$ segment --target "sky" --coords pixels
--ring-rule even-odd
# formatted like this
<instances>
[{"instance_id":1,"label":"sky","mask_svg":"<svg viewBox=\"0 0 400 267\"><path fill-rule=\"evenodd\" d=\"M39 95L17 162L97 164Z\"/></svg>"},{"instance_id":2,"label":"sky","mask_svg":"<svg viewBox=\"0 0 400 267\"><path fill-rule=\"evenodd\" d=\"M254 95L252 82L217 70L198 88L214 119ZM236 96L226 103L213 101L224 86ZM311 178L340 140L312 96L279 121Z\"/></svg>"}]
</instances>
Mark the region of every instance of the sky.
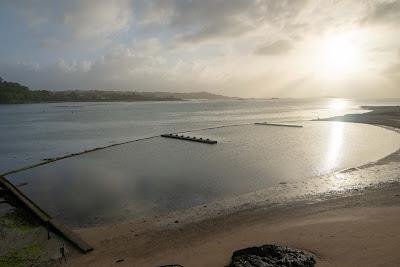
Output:
<instances>
[{"instance_id":1,"label":"sky","mask_svg":"<svg viewBox=\"0 0 400 267\"><path fill-rule=\"evenodd\" d=\"M384 0L170 0L73 0L65 1L43 0L1 0L0 5L0 76L5 80L19 82L33 89L60 90L91 90L167 91L182 92L205 91L232 96L247 97L301 97L400 98L400 1Z\"/></svg>"}]
</instances>

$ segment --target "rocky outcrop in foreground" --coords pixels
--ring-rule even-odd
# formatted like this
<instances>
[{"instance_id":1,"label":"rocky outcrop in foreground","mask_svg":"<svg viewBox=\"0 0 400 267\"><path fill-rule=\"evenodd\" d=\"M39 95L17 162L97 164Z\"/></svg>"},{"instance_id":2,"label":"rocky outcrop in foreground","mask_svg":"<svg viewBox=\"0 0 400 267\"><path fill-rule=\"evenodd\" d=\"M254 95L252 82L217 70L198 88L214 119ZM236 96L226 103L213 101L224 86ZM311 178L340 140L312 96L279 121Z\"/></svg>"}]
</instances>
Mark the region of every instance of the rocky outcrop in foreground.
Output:
<instances>
[{"instance_id":1,"label":"rocky outcrop in foreground","mask_svg":"<svg viewBox=\"0 0 400 267\"><path fill-rule=\"evenodd\" d=\"M260 247L252 247L240 250L235 251L232 256L232 260L230 265L227 267L271 267L275 266L306 267L311 267L315 265L315 260L313 255L307 252L302 250L279 246L273 245L264 245Z\"/></svg>"}]
</instances>

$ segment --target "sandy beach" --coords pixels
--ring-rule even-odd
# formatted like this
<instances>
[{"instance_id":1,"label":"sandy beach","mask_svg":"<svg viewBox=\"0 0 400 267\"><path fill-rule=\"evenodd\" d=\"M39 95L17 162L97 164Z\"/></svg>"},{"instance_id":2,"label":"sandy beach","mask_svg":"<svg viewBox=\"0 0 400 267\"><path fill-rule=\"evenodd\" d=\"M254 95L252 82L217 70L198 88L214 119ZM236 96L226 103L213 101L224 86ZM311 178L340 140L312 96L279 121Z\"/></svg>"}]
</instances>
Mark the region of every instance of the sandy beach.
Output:
<instances>
[{"instance_id":1,"label":"sandy beach","mask_svg":"<svg viewBox=\"0 0 400 267\"><path fill-rule=\"evenodd\" d=\"M395 266L400 264L400 255L398 251L400 244L400 189L398 174L394 181L330 195L325 198L307 198L289 203L254 207L221 213L203 220L183 221L176 220L169 223L159 224L163 219L159 218L109 226L79 230L80 235L94 247L94 251L85 255L74 254L68 265L75 266L157 266L172 264L179 264L183 266L228 266L233 251L255 245L276 244L299 248L313 253L317 259L317 266ZM400 107L368 107L372 112L328 119L335 120L376 124L387 126L394 130L399 127ZM388 164L399 167L400 163L400 151L376 162L346 171L355 176L362 170L384 166Z\"/></svg>"},{"instance_id":2,"label":"sandy beach","mask_svg":"<svg viewBox=\"0 0 400 267\"><path fill-rule=\"evenodd\" d=\"M81 234L94 245L95 249L92 253L72 259L71 266L110 266L123 259L118 265L125 266L157 266L171 264L180 264L184 266L224 266L228 264L232 251L254 245L273 244L285 245L310 251L317 256L317 266L396 266L400 261L400 256L397 251L400 245L398 224L400 223L400 184L388 184L355 193L351 196L342 197L314 204L301 203L273 209L257 209L238 213L195 224L162 231L146 230L133 232L129 224L100 229L85 230Z\"/></svg>"}]
</instances>

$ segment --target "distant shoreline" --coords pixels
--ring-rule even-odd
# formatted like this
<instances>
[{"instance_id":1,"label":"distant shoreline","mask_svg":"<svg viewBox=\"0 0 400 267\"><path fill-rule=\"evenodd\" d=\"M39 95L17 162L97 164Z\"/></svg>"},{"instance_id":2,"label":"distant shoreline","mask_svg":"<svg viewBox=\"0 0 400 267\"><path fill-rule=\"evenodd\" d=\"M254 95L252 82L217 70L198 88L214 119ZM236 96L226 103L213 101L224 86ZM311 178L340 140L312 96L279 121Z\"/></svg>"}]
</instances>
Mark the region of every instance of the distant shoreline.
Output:
<instances>
[{"instance_id":1,"label":"distant shoreline","mask_svg":"<svg viewBox=\"0 0 400 267\"><path fill-rule=\"evenodd\" d=\"M149 99L147 100L129 100L131 101L125 100L111 100L103 101L99 100L97 101L93 100L81 101L55 101L37 102L33 102L13 103L0 103L0 105L20 105L41 104L53 104L74 103L123 103L144 102L180 102L189 101L185 99L175 99L155 100Z\"/></svg>"},{"instance_id":2,"label":"distant shoreline","mask_svg":"<svg viewBox=\"0 0 400 267\"><path fill-rule=\"evenodd\" d=\"M127 91L93 90L75 90L59 91L37 90L31 90L27 87L15 82L9 82L4 80L0 80L0 104L22 104L45 103L85 102L128 102L151 101L184 101L190 99L206 99L210 100L217 99L238 99L234 98L205 92L178 93L174 92L149 92Z\"/></svg>"},{"instance_id":3,"label":"distant shoreline","mask_svg":"<svg viewBox=\"0 0 400 267\"><path fill-rule=\"evenodd\" d=\"M362 106L363 109L370 110L369 112L360 114L347 114L342 116L338 116L329 118L321 119L323 121L338 121L358 123L363 123L375 125L379 125L397 128L400 129L400 106Z\"/></svg>"}]
</instances>

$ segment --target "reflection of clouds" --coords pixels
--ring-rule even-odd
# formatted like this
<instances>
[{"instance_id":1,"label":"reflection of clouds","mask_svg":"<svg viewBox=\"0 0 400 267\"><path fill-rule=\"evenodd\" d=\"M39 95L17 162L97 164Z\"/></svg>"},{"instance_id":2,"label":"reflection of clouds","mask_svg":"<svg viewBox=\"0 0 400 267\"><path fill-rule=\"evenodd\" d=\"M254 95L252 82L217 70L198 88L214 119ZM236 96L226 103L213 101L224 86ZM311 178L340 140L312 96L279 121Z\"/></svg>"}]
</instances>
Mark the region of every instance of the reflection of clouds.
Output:
<instances>
[{"instance_id":1,"label":"reflection of clouds","mask_svg":"<svg viewBox=\"0 0 400 267\"><path fill-rule=\"evenodd\" d=\"M47 211L51 212L69 225L92 225L97 222L120 221L127 219L173 211L240 195L266 188L273 188L283 181L287 182L285 189L289 188L292 182L299 181L293 188L295 194L316 193L325 190L337 190L350 187L363 177L347 174L339 174L329 179L315 179L305 184L307 179L314 174L315 168L320 169L323 175L334 169L342 169L364 163L372 157L383 155L393 149L396 133L368 125L321 121L319 122L307 122L302 130L285 128L259 127L250 125L195 132L200 136L213 136L222 142L216 146L208 146L186 142L165 140L161 138L138 142L103 150L56 162L13 175L12 183L29 182L22 190ZM385 145L381 143L383 139L389 142ZM288 196L282 192L283 198ZM369 150L364 149L367 144ZM346 148L351 145L351 149Z\"/></svg>"},{"instance_id":2,"label":"reflection of clouds","mask_svg":"<svg viewBox=\"0 0 400 267\"><path fill-rule=\"evenodd\" d=\"M135 201L140 202L140 207L135 206L135 210L144 213L164 212L199 205L223 195L224 191L218 185L208 186L204 184L207 179L206 174L193 174L193 178L184 178L188 176L187 172L181 176L177 176L174 178L165 176L162 174L158 174L157 177L142 176L137 178L135 182L135 188L132 193L135 194Z\"/></svg>"},{"instance_id":3,"label":"reflection of clouds","mask_svg":"<svg viewBox=\"0 0 400 267\"><path fill-rule=\"evenodd\" d=\"M338 162L339 157L342 151L343 146L344 128L344 123L340 122L332 122L330 126L330 133L329 142L326 160L325 167L328 169L332 169L336 167Z\"/></svg>"}]
</instances>

